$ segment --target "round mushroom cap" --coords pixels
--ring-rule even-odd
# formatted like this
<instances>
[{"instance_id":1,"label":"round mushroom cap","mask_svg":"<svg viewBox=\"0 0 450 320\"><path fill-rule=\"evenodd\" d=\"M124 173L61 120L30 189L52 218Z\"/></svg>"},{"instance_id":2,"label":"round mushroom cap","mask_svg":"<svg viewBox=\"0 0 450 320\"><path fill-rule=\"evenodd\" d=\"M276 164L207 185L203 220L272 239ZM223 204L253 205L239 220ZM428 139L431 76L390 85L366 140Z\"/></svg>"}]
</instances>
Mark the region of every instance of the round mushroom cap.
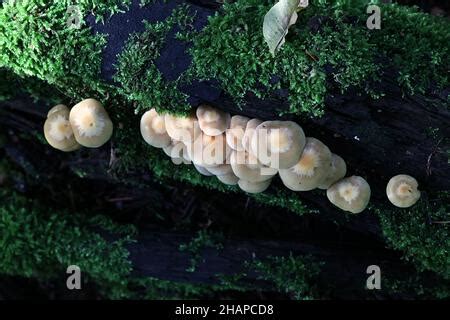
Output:
<instances>
[{"instance_id":1,"label":"round mushroom cap","mask_svg":"<svg viewBox=\"0 0 450 320\"><path fill-rule=\"evenodd\" d=\"M386 191L388 198L392 204L398 207L403 208L407 208L413 206L420 198L421 194L418 188L418 183L416 179L408 175L400 174L392 177L387 185Z\"/></svg>"},{"instance_id":2,"label":"round mushroom cap","mask_svg":"<svg viewBox=\"0 0 450 320\"><path fill-rule=\"evenodd\" d=\"M309 191L317 188L320 184L327 176L330 171L332 157L331 152L327 146L317 139L308 137L302 154L299 160L295 165L288 169L280 169L279 171L280 177L286 187L294 191Z\"/></svg>"},{"instance_id":3,"label":"round mushroom cap","mask_svg":"<svg viewBox=\"0 0 450 320\"><path fill-rule=\"evenodd\" d=\"M200 105L197 109L196 113L199 123L201 130L207 135L211 136L215 136L223 134L229 127L230 123L230 115L227 113L212 107L208 105Z\"/></svg>"},{"instance_id":4,"label":"round mushroom cap","mask_svg":"<svg viewBox=\"0 0 450 320\"><path fill-rule=\"evenodd\" d=\"M230 158L230 162L233 172L239 179L244 180L251 182L260 182L272 179L273 176L276 175L277 171L276 169L270 168L262 165L255 157L248 153L244 151L232 151Z\"/></svg>"},{"instance_id":5,"label":"round mushroom cap","mask_svg":"<svg viewBox=\"0 0 450 320\"><path fill-rule=\"evenodd\" d=\"M252 194L261 193L265 191L270 186L271 180L271 179L259 182L252 182L240 179L238 182L239 187L244 191Z\"/></svg>"},{"instance_id":6,"label":"round mushroom cap","mask_svg":"<svg viewBox=\"0 0 450 320\"><path fill-rule=\"evenodd\" d=\"M225 175L221 175L217 176L218 180L223 183L227 185L237 185L239 180L239 179L235 174L231 172L231 173Z\"/></svg>"},{"instance_id":7,"label":"round mushroom cap","mask_svg":"<svg viewBox=\"0 0 450 320\"><path fill-rule=\"evenodd\" d=\"M165 118L163 115L159 115L154 108L149 111L145 112L141 119L140 126L141 135L148 144L154 147L161 148L168 147L171 143L171 139L166 130L165 125Z\"/></svg>"},{"instance_id":8,"label":"round mushroom cap","mask_svg":"<svg viewBox=\"0 0 450 320\"><path fill-rule=\"evenodd\" d=\"M194 163L194 166L199 173L205 176L212 176L214 175L205 168L205 167L198 165Z\"/></svg>"},{"instance_id":9,"label":"round mushroom cap","mask_svg":"<svg viewBox=\"0 0 450 320\"><path fill-rule=\"evenodd\" d=\"M288 169L295 165L299 160L305 146L306 140L305 135L301 127L293 121L267 121L260 124L256 129L251 140L251 146L252 152L263 164L276 169Z\"/></svg>"},{"instance_id":10,"label":"round mushroom cap","mask_svg":"<svg viewBox=\"0 0 450 320\"><path fill-rule=\"evenodd\" d=\"M57 105L50 110L47 118L44 125L44 135L46 139L50 146L61 151L65 152L69 152L74 151L82 147L76 140L74 133L72 128L70 124L69 117L70 112L68 107L64 105Z\"/></svg>"},{"instance_id":11,"label":"round mushroom cap","mask_svg":"<svg viewBox=\"0 0 450 320\"><path fill-rule=\"evenodd\" d=\"M221 165L211 166L207 166L205 167L208 171L214 175L219 176L226 175L230 175L228 174L233 173L232 168L230 164L223 164Z\"/></svg>"},{"instance_id":12,"label":"round mushroom cap","mask_svg":"<svg viewBox=\"0 0 450 320\"><path fill-rule=\"evenodd\" d=\"M247 123L242 141L242 145L245 151L252 153L251 144L251 140L254 133L256 129L263 121L262 121L258 119L252 119L247 122Z\"/></svg>"},{"instance_id":13,"label":"round mushroom cap","mask_svg":"<svg viewBox=\"0 0 450 320\"><path fill-rule=\"evenodd\" d=\"M206 167L215 166L226 164L226 160L229 156L230 150L227 145L226 140L225 134L220 135L216 136L210 136L202 133L192 144L188 145L188 154L194 163L198 165Z\"/></svg>"},{"instance_id":14,"label":"round mushroom cap","mask_svg":"<svg viewBox=\"0 0 450 320\"><path fill-rule=\"evenodd\" d=\"M186 164L190 164L191 160L189 156L187 151L187 147L183 142L179 141L172 140L170 144L167 146L163 148L164 153L170 157L171 157L173 162L178 165L182 163Z\"/></svg>"},{"instance_id":15,"label":"round mushroom cap","mask_svg":"<svg viewBox=\"0 0 450 320\"><path fill-rule=\"evenodd\" d=\"M230 128L226 130L226 139L228 144L231 149L238 151L244 151L244 148L242 144L242 140L245 133L246 128L249 118L242 116L237 115L232 117L230 124Z\"/></svg>"},{"instance_id":16,"label":"round mushroom cap","mask_svg":"<svg viewBox=\"0 0 450 320\"><path fill-rule=\"evenodd\" d=\"M181 141L187 145L193 142L201 133L201 131L198 125L198 121L194 115L177 117L177 116L166 114L165 117L165 126L167 133L172 139L177 141Z\"/></svg>"},{"instance_id":17,"label":"round mushroom cap","mask_svg":"<svg viewBox=\"0 0 450 320\"><path fill-rule=\"evenodd\" d=\"M94 99L86 99L75 105L70 112L69 120L74 132L75 138L80 145L90 148L95 148L100 147L110 140L113 132L113 125L106 110L100 102Z\"/></svg>"},{"instance_id":18,"label":"round mushroom cap","mask_svg":"<svg viewBox=\"0 0 450 320\"><path fill-rule=\"evenodd\" d=\"M328 189L330 186L339 180L345 177L347 170L346 164L342 157L339 156L333 153L331 157L331 167L329 172L325 179L321 182L318 188L324 190Z\"/></svg>"},{"instance_id":19,"label":"round mushroom cap","mask_svg":"<svg viewBox=\"0 0 450 320\"><path fill-rule=\"evenodd\" d=\"M367 206L370 200L371 192L370 187L366 180L361 177L357 176L353 176L348 178L345 178L332 185L327 191L327 196L330 202L342 210L347 211L353 213L359 213L363 211Z\"/></svg>"}]
</instances>

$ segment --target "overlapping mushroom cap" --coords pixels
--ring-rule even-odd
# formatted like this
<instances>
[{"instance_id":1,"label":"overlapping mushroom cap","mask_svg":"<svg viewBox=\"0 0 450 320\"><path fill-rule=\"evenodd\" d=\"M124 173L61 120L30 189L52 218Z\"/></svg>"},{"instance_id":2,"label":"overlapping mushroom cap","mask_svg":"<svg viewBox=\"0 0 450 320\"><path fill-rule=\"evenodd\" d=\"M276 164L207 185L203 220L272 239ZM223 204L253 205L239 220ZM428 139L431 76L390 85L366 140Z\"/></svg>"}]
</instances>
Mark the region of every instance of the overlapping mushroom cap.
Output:
<instances>
[{"instance_id":1,"label":"overlapping mushroom cap","mask_svg":"<svg viewBox=\"0 0 450 320\"><path fill-rule=\"evenodd\" d=\"M188 154L193 162L198 165L206 167L222 165L226 163L226 160L231 150L227 146L225 134L215 136L211 136L201 133L194 142L188 145Z\"/></svg>"},{"instance_id":2,"label":"overlapping mushroom cap","mask_svg":"<svg viewBox=\"0 0 450 320\"><path fill-rule=\"evenodd\" d=\"M169 146L171 143L171 139L167 132L165 125L165 117L158 114L154 108L144 113L141 119L140 126L141 135L144 139L149 145L159 148L163 148Z\"/></svg>"},{"instance_id":3,"label":"overlapping mushroom cap","mask_svg":"<svg viewBox=\"0 0 450 320\"><path fill-rule=\"evenodd\" d=\"M238 187L239 185L240 189L248 193L254 194L264 192L269 187L271 183L271 179L259 182L253 182L245 180L240 179L238 182Z\"/></svg>"},{"instance_id":4,"label":"overlapping mushroom cap","mask_svg":"<svg viewBox=\"0 0 450 320\"><path fill-rule=\"evenodd\" d=\"M251 182L260 182L264 181L269 180L277 173L277 170L272 168L266 167L259 162L257 158L244 151L232 151L230 158L230 162L233 172L239 179L244 180Z\"/></svg>"},{"instance_id":5,"label":"overlapping mushroom cap","mask_svg":"<svg viewBox=\"0 0 450 320\"><path fill-rule=\"evenodd\" d=\"M227 185L237 185L239 180L239 179L232 171L231 173L224 175L218 175L217 177L219 181Z\"/></svg>"},{"instance_id":6,"label":"overlapping mushroom cap","mask_svg":"<svg viewBox=\"0 0 450 320\"><path fill-rule=\"evenodd\" d=\"M69 120L69 116L70 112L68 107L64 105L57 105L48 112L48 116L45 122L44 127L44 135L47 141L52 147L61 151L67 152L74 151L82 147L76 140L74 133L71 125Z\"/></svg>"},{"instance_id":7,"label":"overlapping mushroom cap","mask_svg":"<svg viewBox=\"0 0 450 320\"><path fill-rule=\"evenodd\" d=\"M164 153L170 157L171 157L173 163L177 165L184 163L185 164L190 164L191 160L189 156L187 151L187 147L183 142L174 140L171 140L170 144L168 146L164 147L163 148Z\"/></svg>"},{"instance_id":8,"label":"overlapping mushroom cap","mask_svg":"<svg viewBox=\"0 0 450 320\"><path fill-rule=\"evenodd\" d=\"M396 206L401 208L405 208L413 206L420 198L421 194L418 188L418 183L416 179L408 175L401 174L396 176L392 177L387 185L386 191L388 198L392 204Z\"/></svg>"},{"instance_id":9,"label":"overlapping mushroom cap","mask_svg":"<svg viewBox=\"0 0 450 320\"><path fill-rule=\"evenodd\" d=\"M202 105L197 108L196 113L200 128L207 135L211 136L215 136L223 134L228 128L230 124L230 115L227 113L212 107L208 105Z\"/></svg>"},{"instance_id":10,"label":"overlapping mushroom cap","mask_svg":"<svg viewBox=\"0 0 450 320\"><path fill-rule=\"evenodd\" d=\"M201 133L201 131L198 125L198 122L195 115L183 116L178 117L170 114L165 114L165 128L168 134L172 139L177 141L181 141L187 145L192 143Z\"/></svg>"},{"instance_id":11,"label":"overlapping mushroom cap","mask_svg":"<svg viewBox=\"0 0 450 320\"><path fill-rule=\"evenodd\" d=\"M318 187L320 189L326 190L327 189L333 184L341 179L345 177L347 170L346 164L343 158L333 153L331 157L331 166L327 175L323 181L322 181Z\"/></svg>"},{"instance_id":12,"label":"overlapping mushroom cap","mask_svg":"<svg viewBox=\"0 0 450 320\"><path fill-rule=\"evenodd\" d=\"M86 99L74 106L70 112L69 120L73 130L77 142L83 146L90 148L96 148L102 146L111 138L113 131L113 125L106 110L100 102L94 99Z\"/></svg>"},{"instance_id":13,"label":"overlapping mushroom cap","mask_svg":"<svg viewBox=\"0 0 450 320\"><path fill-rule=\"evenodd\" d=\"M270 167L277 169L287 169L296 164L299 160L306 142L305 134L300 126L294 122L290 121L267 121L260 124L256 129L251 138L251 149L253 154L256 155L260 162Z\"/></svg>"},{"instance_id":14,"label":"overlapping mushroom cap","mask_svg":"<svg viewBox=\"0 0 450 320\"><path fill-rule=\"evenodd\" d=\"M247 122L247 124L245 130L244 135L242 138L242 145L245 151L246 151L253 154L254 155L252 152L251 146L251 142L254 132L255 134L256 128L264 121L262 121L258 119L252 119Z\"/></svg>"},{"instance_id":15,"label":"overlapping mushroom cap","mask_svg":"<svg viewBox=\"0 0 450 320\"><path fill-rule=\"evenodd\" d=\"M242 140L244 136L247 124L250 119L246 117L242 116L232 116L230 124L230 128L226 132L226 136L227 142L230 148L237 151L244 151L244 146L243 148Z\"/></svg>"},{"instance_id":16,"label":"overlapping mushroom cap","mask_svg":"<svg viewBox=\"0 0 450 320\"><path fill-rule=\"evenodd\" d=\"M353 176L348 178L343 179L332 185L327 191L327 196L330 202L342 210L347 211L353 213L359 213L363 211L367 206L369 202L371 194L371 190L369 185L366 180L361 177L357 176Z\"/></svg>"},{"instance_id":17,"label":"overlapping mushroom cap","mask_svg":"<svg viewBox=\"0 0 450 320\"><path fill-rule=\"evenodd\" d=\"M285 186L294 191L308 191L317 188L327 176L330 170L332 157L331 152L328 147L323 144L320 140L308 137L306 140L306 144L302 154L299 160L295 165L288 169L279 169L280 178L281 178Z\"/></svg>"}]
</instances>

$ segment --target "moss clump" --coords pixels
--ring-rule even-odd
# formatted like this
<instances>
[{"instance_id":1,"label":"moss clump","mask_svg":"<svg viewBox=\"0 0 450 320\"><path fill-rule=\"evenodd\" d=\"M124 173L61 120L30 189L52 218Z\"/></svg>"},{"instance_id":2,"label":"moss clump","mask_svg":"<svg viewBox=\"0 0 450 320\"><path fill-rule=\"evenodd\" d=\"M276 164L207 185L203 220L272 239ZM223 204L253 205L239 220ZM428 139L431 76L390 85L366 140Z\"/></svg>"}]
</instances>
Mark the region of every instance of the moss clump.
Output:
<instances>
[{"instance_id":1,"label":"moss clump","mask_svg":"<svg viewBox=\"0 0 450 320\"><path fill-rule=\"evenodd\" d=\"M420 271L427 270L432 271L447 279L450 279L450 251L449 224L435 223L432 222L448 221L450 217L450 207L449 196L447 195L435 204L429 202L425 199L421 200L413 207L406 209L380 209L376 210L379 216L383 233L391 247L404 252L404 257L408 260L412 261Z\"/></svg>"},{"instance_id":2,"label":"moss clump","mask_svg":"<svg viewBox=\"0 0 450 320\"><path fill-rule=\"evenodd\" d=\"M291 27L284 46L274 59L270 56L260 28L265 15L273 1L241 0L231 4L224 4L223 11L210 18L207 27L194 38L192 51L194 72L198 77L206 79L216 78L230 95L242 101L248 92L262 98L268 95L276 95L279 89L288 90L290 107L287 112L297 114L303 113L314 116L323 115L326 95L335 92L344 92L351 87L355 87L361 92L366 92L376 97L384 92L374 90L374 82L380 80L384 70L394 67L399 71L398 82L411 93L424 91L431 82L442 86L449 81L445 59L449 52L450 35L448 22L411 9L392 4L380 4L384 13L382 30L371 31L365 26L368 16L365 12L367 5L366 1L320 1L311 3L307 9L302 11L296 24Z\"/></svg>"}]
</instances>

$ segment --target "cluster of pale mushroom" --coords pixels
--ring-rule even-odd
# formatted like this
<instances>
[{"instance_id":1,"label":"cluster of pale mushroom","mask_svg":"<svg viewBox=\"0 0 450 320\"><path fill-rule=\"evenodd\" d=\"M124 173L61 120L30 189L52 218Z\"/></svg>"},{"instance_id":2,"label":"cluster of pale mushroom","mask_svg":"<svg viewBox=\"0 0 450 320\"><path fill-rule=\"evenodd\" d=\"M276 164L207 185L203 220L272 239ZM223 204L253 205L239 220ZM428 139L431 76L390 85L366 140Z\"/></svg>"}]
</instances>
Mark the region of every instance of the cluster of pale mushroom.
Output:
<instances>
[{"instance_id":1,"label":"cluster of pale mushroom","mask_svg":"<svg viewBox=\"0 0 450 320\"><path fill-rule=\"evenodd\" d=\"M286 187L294 191L309 191L317 188L327 190L328 199L335 205L343 210L358 214L365 209L370 199L370 186L362 177L354 176L346 178L346 163L340 156L332 153L328 147L316 138L306 137L301 127L293 121L263 121L238 115L232 117L227 113L207 105L200 105L195 113L188 116L159 115L155 109L146 112L141 119L141 133L145 141L152 146L163 149L166 154L171 157L175 164L193 164L200 173L207 176L215 176L223 183L229 185L237 185L244 191L250 193L264 192L269 186L274 176L278 174Z\"/></svg>"},{"instance_id":2,"label":"cluster of pale mushroom","mask_svg":"<svg viewBox=\"0 0 450 320\"><path fill-rule=\"evenodd\" d=\"M97 148L105 144L111 138L113 130L113 125L106 110L100 102L94 99L86 99L75 105L71 110L65 105L60 104L52 108L48 113L44 126L44 134L47 141L52 147L61 151L68 152L79 150L82 146L90 148Z\"/></svg>"}]
</instances>

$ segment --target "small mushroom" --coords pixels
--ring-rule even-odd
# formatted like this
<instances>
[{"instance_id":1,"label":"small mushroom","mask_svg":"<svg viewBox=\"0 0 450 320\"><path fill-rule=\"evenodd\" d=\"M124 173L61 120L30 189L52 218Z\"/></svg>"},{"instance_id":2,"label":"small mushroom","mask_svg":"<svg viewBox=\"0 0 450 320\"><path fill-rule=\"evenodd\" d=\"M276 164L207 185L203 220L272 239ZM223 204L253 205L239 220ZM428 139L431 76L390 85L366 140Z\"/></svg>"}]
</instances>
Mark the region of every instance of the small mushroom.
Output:
<instances>
[{"instance_id":1,"label":"small mushroom","mask_svg":"<svg viewBox=\"0 0 450 320\"><path fill-rule=\"evenodd\" d=\"M229 155L230 150L227 146L225 134L220 135L216 136L210 136L202 133L192 144L188 145L188 154L189 156L195 164L206 167L211 167L226 164L226 160Z\"/></svg>"},{"instance_id":2,"label":"small mushroom","mask_svg":"<svg viewBox=\"0 0 450 320\"><path fill-rule=\"evenodd\" d=\"M161 148L168 147L171 143L171 139L166 130L165 125L165 117L158 114L154 108L146 112L145 112L141 119L140 126L141 135L148 144L154 147Z\"/></svg>"},{"instance_id":3,"label":"small mushroom","mask_svg":"<svg viewBox=\"0 0 450 320\"><path fill-rule=\"evenodd\" d=\"M211 166L206 166L205 168L211 173L217 176L227 175L231 173L232 173L232 168L230 164L221 164L223 165Z\"/></svg>"},{"instance_id":4,"label":"small mushroom","mask_svg":"<svg viewBox=\"0 0 450 320\"><path fill-rule=\"evenodd\" d=\"M194 166L199 173L205 176L212 176L214 175L205 168L205 167L198 165L194 163Z\"/></svg>"},{"instance_id":5,"label":"small mushroom","mask_svg":"<svg viewBox=\"0 0 450 320\"><path fill-rule=\"evenodd\" d=\"M309 191L318 187L328 174L330 170L332 157L331 152L327 146L317 139L308 137L302 154L299 160L295 165L288 169L280 169L279 171L280 177L286 187L294 191Z\"/></svg>"},{"instance_id":6,"label":"small mushroom","mask_svg":"<svg viewBox=\"0 0 450 320\"><path fill-rule=\"evenodd\" d=\"M164 153L170 157L172 158L172 162L177 165L184 163L185 164L190 164L191 160L189 156L188 157L187 147L183 142L179 141L172 140L170 144L167 146L163 148Z\"/></svg>"},{"instance_id":7,"label":"small mushroom","mask_svg":"<svg viewBox=\"0 0 450 320\"><path fill-rule=\"evenodd\" d=\"M346 164L342 157L339 156L333 153L331 159L331 167L326 177L320 184L317 188L324 190L328 189L330 186L339 180L345 177L347 170Z\"/></svg>"},{"instance_id":8,"label":"small mushroom","mask_svg":"<svg viewBox=\"0 0 450 320\"><path fill-rule=\"evenodd\" d=\"M227 113L212 107L208 105L201 105L197 108L196 113L199 123L200 128L206 135L213 136L217 136L223 134L229 128L230 120L230 115Z\"/></svg>"},{"instance_id":9,"label":"small mushroom","mask_svg":"<svg viewBox=\"0 0 450 320\"><path fill-rule=\"evenodd\" d=\"M369 202L371 194L371 190L369 185L366 180L361 177L357 176L351 176L353 177L345 178L332 185L327 191L327 196L330 202L339 208L345 211L353 213L359 213L363 211L367 206Z\"/></svg>"},{"instance_id":10,"label":"small mushroom","mask_svg":"<svg viewBox=\"0 0 450 320\"><path fill-rule=\"evenodd\" d=\"M227 185L237 185L239 180L239 179L235 174L231 172L231 173L225 175L221 175L217 176L218 180Z\"/></svg>"},{"instance_id":11,"label":"small mushroom","mask_svg":"<svg viewBox=\"0 0 450 320\"><path fill-rule=\"evenodd\" d=\"M231 167L234 173L239 179L244 180L251 182L259 182L269 180L277 173L276 169L266 167L261 164L255 157L248 153L244 151L239 152L237 151L232 151L230 158Z\"/></svg>"},{"instance_id":12,"label":"small mushroom","mask_svg":"<svg viewBox=\"0 0 450 320\"><path fill-rule=\"evenodd\" d=\"M391 178L387 185L386 191L388 198L392 204L398 207L403 208L407 208L413 206L420 198L421 194L418 188L418 183L416 179L408 175L402 174L395 176Z\"/></svg>"},{"instance_id":13,"label":"small mushroom","mask_svg":"<svg viewBox=\"0 0 450 320\"><path fill-rule=\"evenodd\" d=\"M242 143L244 150L250 153L252 153L251 148L251 140L254 133L256 129L263 121L262 121L258 119L252 119L247 122L247 124L245 130L244 135L242 139Z\"/></svg>"},{"instance_id":14,"label":"small mushroom","mask_svg":"<svg viewBox=\"0 0 450 320\"><path fill-rule=\"evenodd\" d=\"M287 169L292 167L298 162L305 146L305 135L301 127L293 121L267 121L260 124L256 129L251 140L251 147L252 151L263 164L276 169Z\"/></svg>"},{"instance_id":15,"label":"small mushroom","mask_svg":"<svg viewBox=\"0 0 450 320\"><path fill-rule=\"evenodd\" d=\"M47 141L52 147L61 151L68 152L74 151L82 147L76 140L74 133L69 121L69 116L70 112L68 107L64 105L57 105L51 109L48 113L47 119L44 125L44 135Z\"/></svg>"},{"instance_id":16,"label":"small mushroom","mask_svg":"<svg viewBox=\"0 0 450 320\"><path fill-rule=\"evenodd\" d=\"M201 131L198 125L198 121L194 115L177 117L177 116L166 114L165 117L165 126L167 133L172 139L177 141L181 141L187 145L191 144L201 133Z\"/></svg>"},{"instance_id":17,"label":"small mushroom","mask_svg":"<svg viewBox=\"0 0 450 320\"><path fill-rule=\"evenodd\" d=\"M113 131L113 125L106 110L100 102L94 99L86 99L74 106L70 112L69 120L74 132L75 138L80 145L90 148L95 148L100 147L106 143L111 138Z\"/></svg>"},{"instance_id":18,"label":"small mushroom","mask_svg":"<svg viewBox=\"0 0 450 320\"><path fill-rule=\"evenodd\" d=\"M240 179L238 182L239 187L244 191L252 194L261 193L265 191L270 186L271 180L271 179L259 182L252 182Z\"/></svg>"},{"instance_id":19,"label":"small mushroom","mask_svg":"<svg viewBox=\"0 0 450 320\"><path fill-rule=\"evenodd\" d=\"M231 149L238 151L244 151L244 146L243 148L242 140L245 133L246 128L249 118L242 116L237 115L232 117L230 124L230 128L226 130L226 139L228 144Z\"/></svg>"}]
</instances>

